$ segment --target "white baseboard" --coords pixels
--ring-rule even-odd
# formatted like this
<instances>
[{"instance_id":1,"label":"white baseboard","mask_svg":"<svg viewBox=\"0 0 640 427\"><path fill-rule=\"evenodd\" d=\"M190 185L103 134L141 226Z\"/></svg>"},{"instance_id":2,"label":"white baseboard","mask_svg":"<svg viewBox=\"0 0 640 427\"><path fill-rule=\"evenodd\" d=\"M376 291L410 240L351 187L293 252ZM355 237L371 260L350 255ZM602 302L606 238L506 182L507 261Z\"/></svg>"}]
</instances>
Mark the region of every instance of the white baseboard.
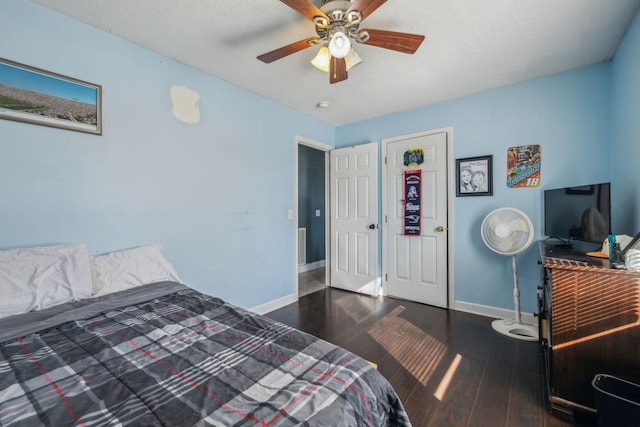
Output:
<instances>
[{"instance_id":1,"label":"white baseboard","mask_svg":"<svg viewBox=\"0 0 640 427\"><path fill-rule=\"evenodd\" d=\"M515 320L515 310L508 310L490 306L486 306L462 301L455 301L453 308L456 310L484 316L499 319L504 319ZM521 321L524 323L533 324L537 324L537 320L532 313L524 312L521 311Z\"/></svg>"},{"instance_id":2,"label":"white baseboard","mask_svg":"<svg viewBox=\"0 0 640 427\"><path fill-rule=\"evenodd\" d=\"M322 260L311 263L303 264L299 264L298 267L298 273L302 273L305 272L324 267L326 266L326 260Z\"/></svg>"},{"instance_id":3,"label":"white baseboard","mask_svg":"<svg viewBox=\"0 0 640 427\"><path fill-rule=\"evenodd\" d=\"M262 315L278 309L297 301L297 296L293 292L292 294L286 295L282 297L249 309L251 311Z\"/></svg>"},{"instance_id":4,"label":"white baseboard","mask_svg":"<svg viewBox=\"0 0 640 427\"><path fill-rule=\"evenodd\" d=\"M501 319L515 319L515 311L461 301L455 301L453 309L492 318ZM249 310L262 315L278 309L297 301L297 295L292 293L249 309ZM521 312L521 321L524 323L537 324L537 320L532 313L525 312Z\"/></svg>"}]
</instances>

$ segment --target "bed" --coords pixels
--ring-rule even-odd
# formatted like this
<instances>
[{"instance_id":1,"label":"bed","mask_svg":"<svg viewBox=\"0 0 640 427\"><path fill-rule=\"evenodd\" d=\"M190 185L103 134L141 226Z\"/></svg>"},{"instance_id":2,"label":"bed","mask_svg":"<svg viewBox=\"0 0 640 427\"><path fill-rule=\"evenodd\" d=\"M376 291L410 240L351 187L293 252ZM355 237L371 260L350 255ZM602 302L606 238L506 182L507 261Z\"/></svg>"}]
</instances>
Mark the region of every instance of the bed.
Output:
<instances>
[{"instance_id":1,"label":"bed","mask_svg":"<svg viewBox=\"0 0 640 427\"><path fill-rule=\"evenodd\" d=\"M93 292L89 298L72 300L0 318L0 426L66 425L271 426L305 425L317 426L409 426L410 422L396 393L384 377L365 360L344 349L305 333L198 291L174 280L162 280L105 292ZM94 282L96 261L90 268Z\"/></svg>"}]
</instances>

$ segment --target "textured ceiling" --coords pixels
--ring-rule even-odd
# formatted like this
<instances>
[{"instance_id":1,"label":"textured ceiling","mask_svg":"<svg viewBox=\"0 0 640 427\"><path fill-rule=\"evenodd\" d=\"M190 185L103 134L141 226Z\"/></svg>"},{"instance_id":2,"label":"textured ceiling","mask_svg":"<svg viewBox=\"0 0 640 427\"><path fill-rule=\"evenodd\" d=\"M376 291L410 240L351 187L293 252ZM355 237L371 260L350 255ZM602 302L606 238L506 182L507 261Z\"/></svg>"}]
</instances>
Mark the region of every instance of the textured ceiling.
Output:
<instances>
[{"instance_id":1,"label":"textured ceiling","mask_svg":"<svg viewBox=\"0 0 640 427\"><path fill-rule=\"evenodd\" d=\"M312 47L269 64L257 60L256 56L299 40L315 35L314 24L277 0L31 0L43 5L270 99L334 125L339 125L376 117L576 68L611 59L628 26L640 7L640 0L389 0L367 18L360 27L422 34L427 37L414 56L372 46L355 45L363 63L350 70L348 80L330 86L328 74L317 70L310 63L318 48ZM321 101L328 101L329 107L321 110L315 106Z\"/></svg>"}]
</instances>

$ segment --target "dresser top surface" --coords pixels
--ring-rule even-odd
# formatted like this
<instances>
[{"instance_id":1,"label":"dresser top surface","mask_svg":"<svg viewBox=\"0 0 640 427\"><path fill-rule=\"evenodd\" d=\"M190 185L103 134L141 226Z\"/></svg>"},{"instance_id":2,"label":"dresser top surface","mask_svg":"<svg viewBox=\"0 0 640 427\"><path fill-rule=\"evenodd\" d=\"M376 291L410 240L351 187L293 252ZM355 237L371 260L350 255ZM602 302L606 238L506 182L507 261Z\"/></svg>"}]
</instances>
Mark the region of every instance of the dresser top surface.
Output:
<instances>
[{"instance_id":1,"label":"dresser top surface","mask_svg":"<svg viewBox=\"0 0 640 427\"><path fill-rule=\"evenodd\" d=\"M600 250L600 245L592 243L580 242L573 242L571 247L556 244L556 242L546 240L538 241L540 254L543 264L550 266L567 267L587 267L617 271L612 269L609 260L590 256L587 255L587 252L594 252Z\"/></svg>"}]
</instances>

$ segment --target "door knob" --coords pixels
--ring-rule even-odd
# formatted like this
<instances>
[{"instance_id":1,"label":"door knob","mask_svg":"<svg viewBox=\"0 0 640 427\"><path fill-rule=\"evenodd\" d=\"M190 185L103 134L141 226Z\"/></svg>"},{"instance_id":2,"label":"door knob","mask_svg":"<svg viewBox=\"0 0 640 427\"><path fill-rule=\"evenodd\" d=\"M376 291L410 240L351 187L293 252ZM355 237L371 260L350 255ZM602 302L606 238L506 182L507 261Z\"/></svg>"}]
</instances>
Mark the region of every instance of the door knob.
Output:
<instances>
[{"instance_id":1,"label":"door knob","mask_svg":"<svg viewBox=\"0 0 640 427\"><path fill-rule=\"evenodd\" d=\"M443 226L440 226L436 227L435 231L438 232L444 232L444 230L445 230Z\"/></svg>"},{"instance_id":2,"label":"door knob","mask_svg":"<svg viewBox=\"0 0 640 427\"><path fill-rule=\"evenodd\" d=\"M377 225L375 224L371 224L367 227L370 229L372 229L372 230L377 228Z\"/></svg>"}]
</instances>

